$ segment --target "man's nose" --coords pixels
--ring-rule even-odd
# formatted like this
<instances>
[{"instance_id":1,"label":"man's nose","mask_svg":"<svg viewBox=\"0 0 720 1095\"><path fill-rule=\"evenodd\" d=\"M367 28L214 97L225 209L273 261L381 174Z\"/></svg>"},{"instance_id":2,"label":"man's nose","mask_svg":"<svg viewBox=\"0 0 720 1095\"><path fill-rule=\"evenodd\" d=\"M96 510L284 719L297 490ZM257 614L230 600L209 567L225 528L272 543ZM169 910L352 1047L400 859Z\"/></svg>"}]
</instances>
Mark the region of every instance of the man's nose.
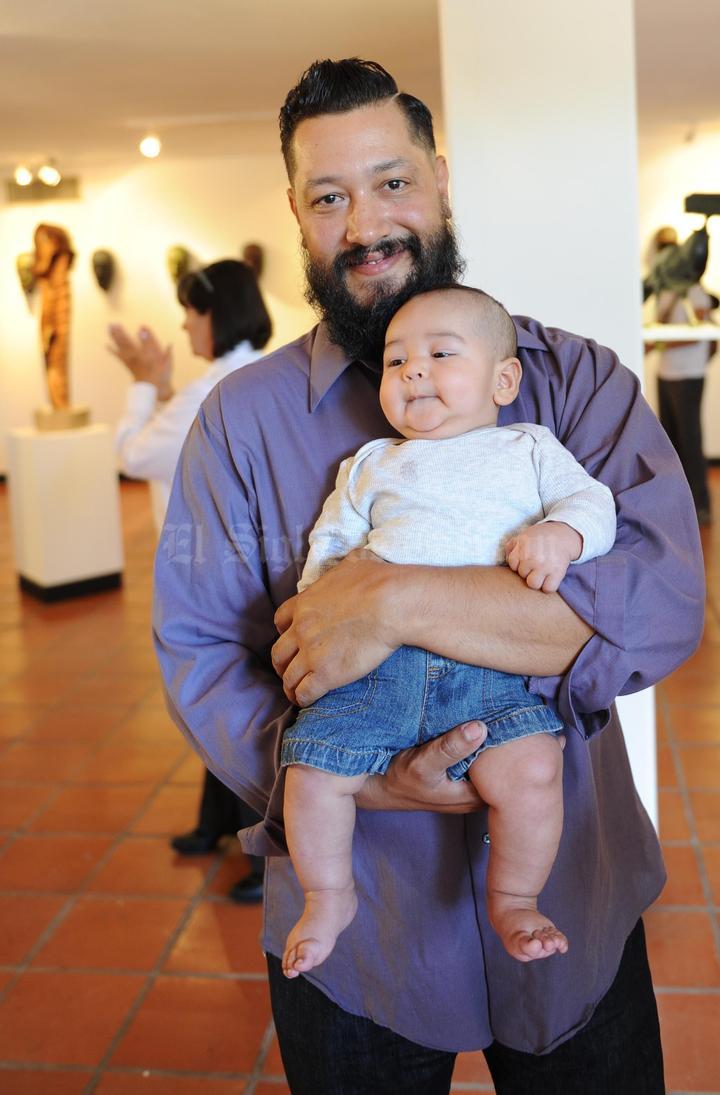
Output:
<instances>
[{"instance_id":1,"label":"man's nose","mask_svg":"<svg viewBox=\"0 0 720 1095\"><path fill-rule=\"evenodd\" d=\"M376 242L388 233L387 221L383 211L372 196L356 198L352 203L349 210L346 234L348 243L367 247Z\"/></svg>"}]
</instances>

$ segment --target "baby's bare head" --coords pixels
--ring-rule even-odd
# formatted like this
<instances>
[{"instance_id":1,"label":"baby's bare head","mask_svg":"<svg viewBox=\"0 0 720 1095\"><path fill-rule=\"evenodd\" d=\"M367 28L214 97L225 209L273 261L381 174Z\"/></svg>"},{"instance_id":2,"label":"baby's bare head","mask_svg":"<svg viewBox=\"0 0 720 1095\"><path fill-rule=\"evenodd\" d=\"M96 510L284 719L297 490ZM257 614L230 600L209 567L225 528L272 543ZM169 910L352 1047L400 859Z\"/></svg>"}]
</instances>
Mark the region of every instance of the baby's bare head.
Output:
<instances>
[{"instance_id":1,"label":"baby's bare head","mask_svg":"<svg viewBox=\"0 0 720 1095\"><path fill-rule=\"evenodd\" d=\"M386 332L380 400L385 416L398 432L409 439L443 439L496 424L500 407L508 405L517 397L522 371L517 355L515 326L503 307L485 292L456 285L449 285L412 297L396 312Z\"/></svg>"},{"instance_id":2,"label":"baby's bare head","mask_svg":"<svg viewBox=\"0 0 720 1095\"><path fill-rule=\"evenodd\" d=\"M479 338L493 363L517 356L517 335L515 326L509 314L501 303L484 291L470 286L453 283L416 295L402 305L394 315L388 330L405 309L411 309L417 316L428 311L424 306L430 303L442 307L443 298L450 304L454 323L465 325L465 332ZM460 307L451 307L458 303Z\"/></svg>"}]
</instances>

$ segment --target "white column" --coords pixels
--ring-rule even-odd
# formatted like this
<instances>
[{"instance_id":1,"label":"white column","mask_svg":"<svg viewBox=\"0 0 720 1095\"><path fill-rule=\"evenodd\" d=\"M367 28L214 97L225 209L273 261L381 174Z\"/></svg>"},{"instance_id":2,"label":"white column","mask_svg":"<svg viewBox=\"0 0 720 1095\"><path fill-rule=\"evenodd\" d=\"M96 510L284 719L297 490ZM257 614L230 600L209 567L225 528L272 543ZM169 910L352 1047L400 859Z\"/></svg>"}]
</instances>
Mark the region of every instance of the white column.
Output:
<instances>
[{"instance_id":1,"label":"white column","mask_svg":"<svg viewBox=\"0 0 720 1095\"><path fill-rule=\"evenodd\" d=\"M514 313L527 314L610 345L640 377L642 368L633 7L630 0L554 0L551 5L525 0L506 5L493 0L439 0L446 137L450 158L453 210L468 263L466 282L486 288ZM658 818L653 697L650 691L621 701L620 707L636 783L651 818Z\"/></svg>"}]
</instances>

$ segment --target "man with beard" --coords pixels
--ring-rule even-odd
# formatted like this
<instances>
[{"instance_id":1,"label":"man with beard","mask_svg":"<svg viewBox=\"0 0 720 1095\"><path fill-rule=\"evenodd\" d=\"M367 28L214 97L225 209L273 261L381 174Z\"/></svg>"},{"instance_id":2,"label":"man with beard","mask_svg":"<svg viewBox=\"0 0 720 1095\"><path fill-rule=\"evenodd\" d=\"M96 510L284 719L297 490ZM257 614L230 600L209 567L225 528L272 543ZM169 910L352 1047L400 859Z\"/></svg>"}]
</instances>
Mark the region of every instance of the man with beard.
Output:
<instances>
[{"instance_id":1,"label":"man with beard","mask_svg":"<svg viewBox=\"0 0 720 1095\"><path fill-rule=\"evenodd\" d=\"M618 540L609 555L573 569L556 595L534 592L507 567L399 567L351 556L300 595L294 596L309 533L342 459L389 430L377 403L380 351L386 321L408 295L458 276L460 265L448 222L447 167L435 153L430 113L378 65L356 60L316 62L289 94L281 113L281 139L290 181L289 202L301 228L310 291L323 319L309 334L221 383L202 407L185 448L157 561L156 637L171 713L210 769L265 816L264 826L245 837L246 849L269 856L265 931L273 1010L286 1071L293 1095L446 1095L457 1051L484 1048L498 1094L657 1095L664 1090L658 1026L640 915L657 895L665 878L656 837L635 793L613 702L617 694L647 686L673 669L697 644L702 619L703 577L691 499L672 449L640 395L637 381L608 350L525 318L516 321L523 380L519 396L499 422L533 421L550 428L592 475L608 485L618 501ZM446 768L473 752L486 731L473 722L396 757L385 776L369 778L359 799L353 861L361 911L327 960L308 977L285 980L277 956L302 907L302 893L286 856L278 759L280 737L300 705L368 673L403 643L466 662L529 677L529 688L556 706L567 727L564 834L542 901L577 943L561 962L515 963L489 927L482 897L486 864L485 813L469 785L447 780Z\"/></svg>"}]
</instances>

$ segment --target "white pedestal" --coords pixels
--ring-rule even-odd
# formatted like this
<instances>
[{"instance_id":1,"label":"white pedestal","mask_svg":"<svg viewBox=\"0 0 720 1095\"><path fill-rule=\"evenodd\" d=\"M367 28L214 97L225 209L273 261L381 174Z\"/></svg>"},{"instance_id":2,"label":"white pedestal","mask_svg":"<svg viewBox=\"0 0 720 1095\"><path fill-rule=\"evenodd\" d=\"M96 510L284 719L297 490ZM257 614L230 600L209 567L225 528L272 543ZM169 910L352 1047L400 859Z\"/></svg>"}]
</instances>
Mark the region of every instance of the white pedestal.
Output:
<instances>
[{"instance_id":1,"label":"white pedestal","mask_svg":"<svg viewBox=\"0 0 720 1095\"><path fill-rule=\"evenodd\" d=\"M93 425L84 428L44 433L33 428L12 429L9 434L8 469L11 520L17 569L22 587L47 601L120 586L123 563L118 482L110 429L105 425Z\"/></svg>"}]
</instances>

